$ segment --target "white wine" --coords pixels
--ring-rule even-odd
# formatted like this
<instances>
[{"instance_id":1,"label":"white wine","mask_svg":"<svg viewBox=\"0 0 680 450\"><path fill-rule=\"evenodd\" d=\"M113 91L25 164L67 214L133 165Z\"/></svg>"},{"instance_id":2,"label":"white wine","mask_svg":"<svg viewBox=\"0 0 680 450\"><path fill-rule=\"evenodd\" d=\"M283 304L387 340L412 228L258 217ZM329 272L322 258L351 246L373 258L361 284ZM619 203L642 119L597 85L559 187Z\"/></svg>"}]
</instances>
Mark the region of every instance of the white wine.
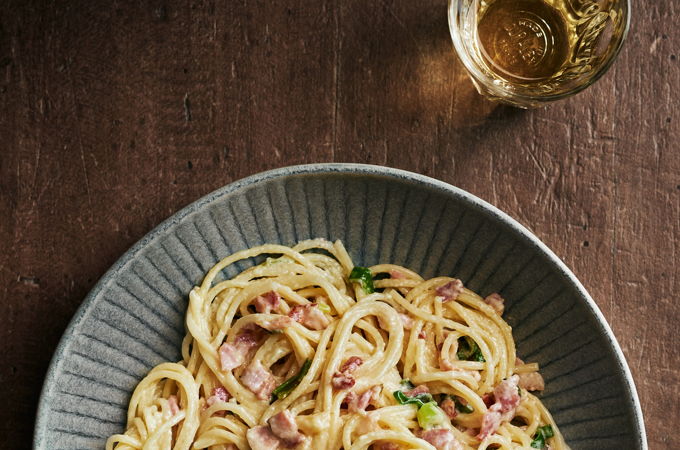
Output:
<instances>
[{"instance_id":1,"label":"white wine","mask_svg":"<svg viewBox=\"0 0 680 450\"><path fill-rule=\"evenodd\" d=\"M489 98L524 108L537 106L572 95L592 84L607 70L620 48L627 33L630 17L629 0L449 0L449 23L454 46L479 92Z\"/></svg>"},{"instance_id":2,"label":"white wine","mask_svg":"<svg viewBox=\"0 0 680 450\"><path fill-rule=\"evenodd\" d=\"M497 0L488 7L479 20L478 33L483 57L490 68L499 76L510 81L529 83L545 80L559 73L566 61L570 52L566 17L555 8L542 0Z\"/></svg>"}]
</instances>

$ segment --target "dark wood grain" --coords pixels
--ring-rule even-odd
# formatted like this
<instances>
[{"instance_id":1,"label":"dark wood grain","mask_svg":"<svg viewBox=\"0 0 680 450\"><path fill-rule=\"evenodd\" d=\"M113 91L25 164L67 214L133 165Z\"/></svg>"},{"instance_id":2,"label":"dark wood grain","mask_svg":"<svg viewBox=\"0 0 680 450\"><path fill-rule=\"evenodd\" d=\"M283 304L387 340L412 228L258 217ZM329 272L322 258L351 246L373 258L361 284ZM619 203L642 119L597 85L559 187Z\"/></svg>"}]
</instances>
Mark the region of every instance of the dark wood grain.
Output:
<instances>
[{"instance_id":1,"label":"dark wood grain","mask_svg":"<svg viewBox=\"0 0 680 450\"><path fill-rule=\"evenodd\" d=\"M19 449L31 439L35 410L44 374L62 331L90 288L124 251L162 220L191 201L227 183L262 170L299 163L341 161L381 164L415 171L447 181L488 200L525 224L562 257L593 295L618 338L636 379L652 448L677 448L680 437L671 431L680 421L679 269L680 247L680 97L678 5L674 0L638 4L628 42L612 70L594 86L578 96L541 110L522 111L486 102L476 94L453 53L448 35L445 1L352 0L192 1L69 1L8 0L0 4L0 247L0 399L0 442Z\"/></svg>"}]
</instances>

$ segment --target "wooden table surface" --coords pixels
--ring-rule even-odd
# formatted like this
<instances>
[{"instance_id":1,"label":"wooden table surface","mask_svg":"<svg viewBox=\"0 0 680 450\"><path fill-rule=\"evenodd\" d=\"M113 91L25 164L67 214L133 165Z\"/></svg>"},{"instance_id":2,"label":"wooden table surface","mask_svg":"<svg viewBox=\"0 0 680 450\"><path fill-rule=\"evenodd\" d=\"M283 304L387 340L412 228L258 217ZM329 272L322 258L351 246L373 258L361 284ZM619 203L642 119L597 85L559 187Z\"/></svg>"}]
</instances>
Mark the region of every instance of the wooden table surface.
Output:
<instances>
[{"instance_id":1,"label":"wooden table surface","mask_svg":"<svg viewBox=\"0 0 680 450\"><path fill-rule=\"evenodd\" d=\"M603 79L580 95L540 110L524 111L489 103L476 94L451 48L444 0L330 0L130 1L74 0L67 2L8 0L0 5L0 213L0 398L0 443L16 449L29 446L42 380L57 342L79 304L101 275L137 240L181 207L223 185L257 172L286 165L329 161L370 163L412 170L454 184L494 204L531 229L570 266L595 299L617 336L636 380L652 448L679 448L680 436L673 431L680 420L679 272L680 244L680 96L678 4L673 0L644 3L634 15L631 32L618 61Z\"/></svg>"}]
</instances>

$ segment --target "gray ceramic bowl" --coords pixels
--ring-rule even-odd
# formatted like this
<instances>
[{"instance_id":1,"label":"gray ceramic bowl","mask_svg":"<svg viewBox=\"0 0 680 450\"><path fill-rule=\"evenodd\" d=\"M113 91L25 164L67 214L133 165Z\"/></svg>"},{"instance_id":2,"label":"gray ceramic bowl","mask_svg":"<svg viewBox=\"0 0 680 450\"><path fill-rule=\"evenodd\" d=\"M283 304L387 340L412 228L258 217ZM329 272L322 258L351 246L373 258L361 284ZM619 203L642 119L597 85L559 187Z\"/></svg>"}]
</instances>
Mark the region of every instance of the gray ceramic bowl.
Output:
<instances>
[{"instance_id":1,"label":"gray ceramic bowl","mask_svg":"<svg viewBox=\"0 0 680 450\"><path fill-rule=\"evenodd\" d=\"M513 327L520 356L540 363L548 387L542 396L573 449L647 449L644 426L633 381L619 346L594 302L568 268L539 240L506 214L460 189L420 175L377 166L328 164L284 168L252 176L227 186L186 207L143 238L113 266L90 293L66 331L52 361L42 392L34 438L35 449L102 448L108 435L124 430L127 403L134 388L151 367L161 362L179 360L187 293L216 261L232 252L265 243L291 244L314 236L342 240L356 262L367 265L385 261L407 266L426 276L451 275L461 278L468 287L484 295L498 290L508 301L505 317ZM253 263L248 260L227 276Z\"/></svg>"}]
</instances>

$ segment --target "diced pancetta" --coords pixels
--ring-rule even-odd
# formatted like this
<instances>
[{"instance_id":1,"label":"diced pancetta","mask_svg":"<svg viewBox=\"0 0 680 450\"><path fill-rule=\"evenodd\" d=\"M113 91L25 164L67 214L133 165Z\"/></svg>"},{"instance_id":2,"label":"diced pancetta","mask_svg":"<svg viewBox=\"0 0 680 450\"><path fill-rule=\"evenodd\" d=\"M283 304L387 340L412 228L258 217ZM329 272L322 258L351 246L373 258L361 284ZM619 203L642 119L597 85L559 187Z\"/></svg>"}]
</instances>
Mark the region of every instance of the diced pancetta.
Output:
<instances>
[{"instance_id":1,"label":"diced pancetta","mask_svg":"<svg viewBox=\"0 0 680 450\"><path fill-rule=\"evenodd\" d=\"M455 279L446 284L438 287L436 290L437 295L443 297L443 302L451 301L456 299L463 291L463 284L459 279Z\"/></svg>"},{"instance_id":2,"label":"diced pancetta","mask_svg":"<svg viewBox=\"0 0 680 450\"><path fill-rule=\"evenodd\" d=\"M418 334L418 339L426 339L427 335L425 331L421 329L421 330Z\"/></svg>"},{"instance_id":3,"label":"diced pancetta","mask_svg":"<svg viewBox=\"0 0 680 450\"><path fill-rule=\"evenodd\" d=\"M331 381L334 388L340 390L347 389L353 386L356 381L351 373L363 364L363 359L357 356L352 356L346 360L340 368L333 376Z\"/></svg>"},{"instance_id":4,"label":"diced pancetta","mask_svg":"<svg viewBox=\"0 0 680 450\"><path fill-rule=\"evenodd\" d=\"M451 363L445 355L440 351L439 356L439 365L441 370L447 371L454 370L455 366Z\"/></svg>"},{"instance_id":5,"label":"diced pancetta","mask_svg":"<svg viewBox=\"0 0 680 450\"><path fill-rule=\"evenodd\" d=\"M219 354L222 371L232 370L243 365L250 350L258 346L262 338L262 333L266 333L259 327L253 324L243 328L239 334L235 338L232 342L226 342L221 345L219 349Z\"/></svg>"},{"instance_id":6,"label":"diced pancetta","mask_svg":"<svg viewBox=\"0 0 680 450\"><path fill-rule=\"evenodd\" d=\"M273 390L275 389L277 382L273 375L259 360L255 359L249 365L243 372L241 376L241 382L261 400L269 399Z\"/></svg>"},{"instance_id":7,"label":"diced pancetta","mask_svg":"<svg viewBox=\"0 0 680 450\"><path fill-rule=\"evenodd\" d=\"M281 442L273 433L269 426L257 426L249 429L246 433L246 437L249 445L252 450L275 450L281 448Z\"/></svg>"},{"instance_id":8,"label":"diced pancetta","mask_svg":"<svg viewBox=\"0 0 680 450\"><path fill-rule=\"evenodd\" d=\"M170 414L173 415L177 414L180 410L177 397L174 395L170 395L167 400Z\"/></svg>"},{"instance_id":9,"label":"diced pancetta","mask_svg":"<svg viewBox=\"0 0 680 450\"><path fill-rule=\"evenodd\" d=\"M403 279L407 278L406 274L403 273L403 272L396 270L390 270L389 273L391 278L394 279Z\"/></svg>"},{"instance_id":10,"label":"diced pancetta","mask_svg":"<svg viewBox=\"0 0 680 450\"><path fill-rule=\"evenodd\" d=\"M345 399L348 405L348 411L353 412L362 412L373 402L378 398L381 389L380 386L374 386L368 389L361 394L357 394L353 392L351 392L347 395Z\"/></svg>"},{"instance_id":11,"label":"diced pancetta","mask_svg":"<svg viewBox=\"0 0 680 450\"><path fill-rule=\"evenodd\" d=\"M357 356L352 356L346 360L340 368L340 372L346 373L350 373L355 371L359 367L363 364L363 359Z\"/></svg>"},{"instance_id":12,"label":"diced pancetta","mask_svg":"<svg viewBox=\"0 0 680 450\"><path fill-rule=\"evenodd\" d=\"M482 420L482 424L479 434L477 435L478 439L482 440L495 433L503 421L511 421L521 400L518 390L519 377L514 375L503 381L496 386L494 390L494 397L495 401L484 414Z\"/></svg>"},{"instance_id":13,"label":"diced pancetta","mask_svg":"<svg viewBox=\"0 0 680 450\"><path fill-rule=\"evenodd\" d=\"M519 378L518 386L529 391L541 391L545 389L545 384L544 380L542 376L539 372L532 372L528 373L522 373L518 374Z\"/></svg>"},{"instance_id":14,"label":"diced pancetta","mask_svg":"<svg viewBox=\"0 0 680 450\"><path fill-rule=\"evenodd\" d=\"M439 406L447 415L450 419L455 419L458 414L458 411L456 410L455 403L451 398L446 398Z\"/></svg>"},{"instance_id":15,"label":"diced pancetta","mask_svg":"<svg viewBox=\"0 0 680 450\"><path fill-rule=\"evenodd\" d=\"M335 389L340 390L348 389L354 386L356 382L353 376L340 373L335 373L332 379L332 385Z\"/></svg>"},{"instance_id":16,"label":"diced pancetta","mask_svg":"<svg viewBox=\"0 0 680 450\"><path fill-rule=\"evenodd\" d=\"M219 348L219 352L221 367L223 371L232 370L242 365L245 361L249 348L245 346L234 343L225 343Z\"/></svg>"},{"instance_id":17,"label":"diced pancetta","mask_svg":"<svg viewBox=\"0 0 680 450\"><path fill-rule=\"evenodd\" d=\"M425 385L419 385L417 386L416 386L412 389L404 392L405 395L409 397L414 397L420 394L429 393L429 388Z\"/></svg>"},{"instance_id":18,"label":"diced pancetta","mask_svg":"<svg viewBox=\"0 0 680 450\"><path fill-rule=\"evenodd\" d=\"M305 439L303 435L298 430L298 426L296 422L295 417L289 410L284 410L271 417L268 421L270 427L273 434L283 441L284 441L287 446L293 446L297 445Z\"/></svg>"},{"instance_id":19,"label":"diced pancetta","mask_svg":"<svg viewBox=\"0 0 680 450\"><path fill-rule=\"evenodd\" d=\"M206 402L208 406L212 406L214 404L218 402L227 402L231 397L230 393L223 387L219 386L221 387L216 387L212 389L211 396L207 398Z\"/></svg>"},{"instance_id":20,"label":"diced pancetta","mask_svg":"<svg viewBox=\"0 0 680 450\"><path fill-rule=\"evenodd\" d=\"M489 394L485 394L482 396L482 400L487 408L491 406L494 402L494 397L492 393L487 393Z\"/></svg>"},{"instance_id":21,"label":"diced pancetta","mask_svg":"<svg viewBox=\"0 0 680 450\"><path fill-rule=\"evenodd\" d=\"M408 315L403 313L399 313L399 316L405 330L411 330L411 329L413 325L413 319Z\"/></svg>"},{"instance_id":22,"label":"diced pancetta","mask_svg":"<svg viewBox=\"0 0 680 450\"><path fill-rule=\"evenodd\" d=\"M317 304L309 304L307 305L297 305L293 307L289 314L289 317L307 327L314 330L321 330L326 328L330 322L329 318L319 309Z\"/></svg>"},{"instance_id":23,"label":"diced pancetta","mask_svg":"<svg viewBox=\"0 0 680 450\"><path fill-rule=\"evenodd\" d=\"M504 311L504 299L497 293L492 293L484 299L484 302L490 306L495 310L498 315L502 315Z\"/></svg>"},{"instance_id":24,"label":"diced pancetta","mask_svg":"<svg viewBox=\"0 0 680 450\"><path fill-rule=\"evenodd\" d=\"M458 441L450 430L443 428L438 429L432 429L423 431L420 437L432 445L438 450L463 450L462 444Z\"/></svg>"},{"instance_id":25,"label":"diced pancetta","mask_svg":"<svg viewBox=\"0 0 680 450\"><path fill-rule=\"evenodd\" d=\"M277 310L280 304L281 296L275 291L270 291L266 293L258 296L252 301L252 303L258 313L269 313Z\"/></svg>"},{"instance_id":26,"label":"diced pancetta","mask_svg":"<svg viewBox=\"0 0 680 450\"><path fill-rule=\"evenodd\" d=\"M539 372L531 372L527 373L518 373L519 379L518 386L529 391L540 391L544 390L545 386L544 380L542 376ZM524 365L524 361L517 357L516 356L515 363L516 366Z\"/></svg>"}]
</instances>

